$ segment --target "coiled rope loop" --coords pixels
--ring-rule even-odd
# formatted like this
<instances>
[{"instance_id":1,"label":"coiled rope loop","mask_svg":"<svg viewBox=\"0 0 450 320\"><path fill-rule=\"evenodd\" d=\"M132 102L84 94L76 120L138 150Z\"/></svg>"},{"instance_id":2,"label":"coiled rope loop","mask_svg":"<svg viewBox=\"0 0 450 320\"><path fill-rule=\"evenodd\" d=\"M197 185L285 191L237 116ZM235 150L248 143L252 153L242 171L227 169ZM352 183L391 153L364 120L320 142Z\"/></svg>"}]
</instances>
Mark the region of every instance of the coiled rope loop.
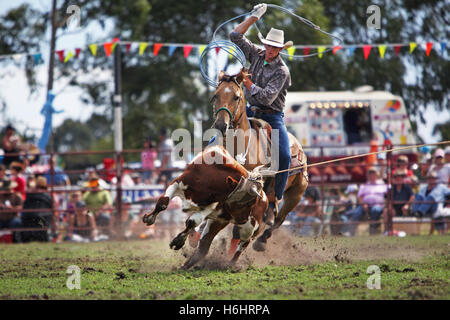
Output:
<instances>
[{"instance_id":1,"label":"coiled rope loop","mask_svg":"<svg viewBox=\"0 0 450 320\"><path fill-rule=\"evenodd\" d=\"M201 74L208 84L214 87L218 87L218 82L210 78L207 74L204 68L204 60L208 53L210 51L214 49L219 48L233 57L244 67L246 62L245 56L241 49L237 45L230 41L226 40L215 40L217 32L225 25L230 22L252 13L252 12L245 13L232 18L224 22L217 27L213 34L212 40L204 50L201 55L199 65ZM267 7L277 9L296 18L310 27L326 35L339 41L339 45L344 41L339 37L320 29L321 28L313 23L313 22L294 13L289 10L274 4L267 4ZM294 55L290 56L286 53L280 52L281 55L289 58L296 59L310 57L320 54L317 52L306 55ZM331 51L333 47L329 47L321 54ZM260 30L258 27L256 22L254 25L259 34L261 34Z\"/></svg>"}]
</instances>

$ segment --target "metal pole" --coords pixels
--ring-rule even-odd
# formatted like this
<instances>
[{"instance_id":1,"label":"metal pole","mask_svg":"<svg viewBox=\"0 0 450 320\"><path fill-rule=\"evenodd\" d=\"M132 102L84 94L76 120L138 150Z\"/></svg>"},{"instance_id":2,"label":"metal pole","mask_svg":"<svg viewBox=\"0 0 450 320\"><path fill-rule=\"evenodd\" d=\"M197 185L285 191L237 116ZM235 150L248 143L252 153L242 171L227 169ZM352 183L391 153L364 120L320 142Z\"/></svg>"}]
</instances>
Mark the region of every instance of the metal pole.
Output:
<instances>
[{"instance_id":1,"label":"metal pole","mask_svg":"<svg viewBox=\"0 0 450 320\"><path fill-rule=\"evenodd\" d=\"M114 144L116 167L116 178L117 176L116 195L116 227L119 237L123 236L121 219L122 201L122 190L121 186L122 170L122 152L123 148L122 133L122 107L121 84L121 48L120 43L117 43L114 53L114 83L115 89L113 98L114 112Z\"/></svg>"},{"instance_id":2,"label":"metal pole","mask_svg":"<svg viewBox=\"0 0 450 320\"><path fill-rule=\"evenodd\" d=\"M393 230L393 208L392 204L393 200L393 188L396 187L392 185L392 152L388 152L387 155L387 168L388 172L387 177L388 181L387 181L389 189L388 192L387 221L385 228L385 231L387 231L387 234L391 234ZM393 147L391 143L387 146L387 150L392 150Z\"/></svg>"}]
</instances>

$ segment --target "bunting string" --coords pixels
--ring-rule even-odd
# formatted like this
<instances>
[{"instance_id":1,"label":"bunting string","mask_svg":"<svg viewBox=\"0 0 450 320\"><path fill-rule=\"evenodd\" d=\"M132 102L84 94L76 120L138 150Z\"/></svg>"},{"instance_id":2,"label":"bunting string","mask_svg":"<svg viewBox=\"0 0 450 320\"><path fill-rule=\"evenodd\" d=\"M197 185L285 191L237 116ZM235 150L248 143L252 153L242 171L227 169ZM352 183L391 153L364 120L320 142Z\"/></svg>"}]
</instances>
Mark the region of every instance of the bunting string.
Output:
<instances>
[{"instance_id":1,"label":"bunting string","mask_svg":"<svg viewBox=\"0 0 450 320\"><path fill-rule=\"evenodd\" d=\"M403 52L412 54L421 48L428 58L434 49L442 57L446 56L447 48L447 44L444 40L440 42L422 42L367 44L342 44L334 46L326 45L295 45L287 49L288 60L292 61L295 52L301 52L305 55L309 55L313 51L317 51L318 58L322 59L324 52L331 50L333 55L340 54L345 54L349 57L354 56L356 49L362 49L363 56L367 60L369 56L378 53L381 59L385 59L385 54L390 50L397 58L402 51L402 48L409 48ZM133 50L141 56L145 54L153 54L154 58L161 54L163 48L166 48L167 55L171 57L178 48L182 48L183 56L187 59L191 54L194 47L197 51L197 55L201 55L206 48L206 44L180 43L170 43L138 41L122 41L115 37L112 41L89 44L84 48L63 49L55 50L55 53L61 63L66 63L74 59L78 59L81 53L97 56L101 47L107 57L110 57L117 45L120 44L124 46L126 54L131 54ZM0 55L0 60L12 59L17 63L21 62L25 57L31 56L36 65L43 63L43 57L41 52L33 53L24 53L16 53ZM220 48L216 48L216 53L219 54ZM149 46L153 49L148 50Z\"/></svg>"}]
</instances>

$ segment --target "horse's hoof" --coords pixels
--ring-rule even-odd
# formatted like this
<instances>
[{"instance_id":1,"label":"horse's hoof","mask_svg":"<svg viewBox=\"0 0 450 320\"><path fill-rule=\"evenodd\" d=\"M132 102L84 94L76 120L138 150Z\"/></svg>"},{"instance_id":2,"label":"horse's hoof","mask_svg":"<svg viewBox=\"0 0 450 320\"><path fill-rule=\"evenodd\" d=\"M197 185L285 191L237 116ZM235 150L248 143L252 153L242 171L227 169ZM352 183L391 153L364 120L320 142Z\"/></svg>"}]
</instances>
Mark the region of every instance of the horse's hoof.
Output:
<instances>
[{"instance_id":1,"label":"horse's hoof","mask_svg":"<svg viewBox=\"0 0 450 320\"><path fill-rule=\"evenodd\" d=\"M266 250L266 247L267 243L265 242L260 241L262 240L256 240L253 244L253 246L252 246L255 251L262 252Z\"/></svg>"},{"instance_id":2,"label":"horse's hoof","mask_svg":"<svg viewBox=\"0 0 450 320\"><path fill-rule=\"evenodd\" d=\"M181 234L179 235L171 241L170 246L171 249L177 250L181 249L184 245L186 240L186 236Z\"/></svg>"}]
</instances>

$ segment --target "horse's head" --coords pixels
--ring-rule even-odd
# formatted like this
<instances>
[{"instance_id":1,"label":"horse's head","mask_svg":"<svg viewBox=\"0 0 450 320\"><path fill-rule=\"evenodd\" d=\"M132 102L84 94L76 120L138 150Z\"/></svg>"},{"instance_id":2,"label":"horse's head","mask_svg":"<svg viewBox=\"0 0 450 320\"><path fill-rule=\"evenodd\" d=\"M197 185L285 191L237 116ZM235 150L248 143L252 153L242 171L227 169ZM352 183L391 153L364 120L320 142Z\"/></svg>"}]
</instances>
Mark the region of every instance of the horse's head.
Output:
<instances>
[{"instance_id":1,"label":"horse's head","mask_svg":"<svg viewBox=\"0 0 450 320\"><path fill-rule=\"evenodd\" d=\"M216 118L212 128L218 129L224 136L227 129L235 127L245 110L245 103L243 91L240 86L243 80L243 75L246 70L242 69L239 74L231 76L226 74L222 70L219 75L219 82L214 95L211 100L214 106L214 114Z\"/></svg>"}]
</instances>

